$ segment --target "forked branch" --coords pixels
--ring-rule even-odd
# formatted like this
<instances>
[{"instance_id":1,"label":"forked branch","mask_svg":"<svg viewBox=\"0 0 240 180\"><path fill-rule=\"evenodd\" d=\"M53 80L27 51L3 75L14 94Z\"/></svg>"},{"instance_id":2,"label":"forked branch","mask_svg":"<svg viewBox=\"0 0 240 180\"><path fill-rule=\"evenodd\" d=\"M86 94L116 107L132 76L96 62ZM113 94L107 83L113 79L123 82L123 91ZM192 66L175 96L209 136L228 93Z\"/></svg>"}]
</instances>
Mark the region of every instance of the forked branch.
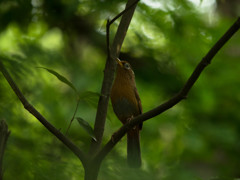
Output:
<instances>
[{"instance_id":1,"label":"forked branch","mask_svg":"<svg viewBox=\"0 0 240 180\"><path fill-rule=\"evenodd\" d=\"M179 93L170 99L166 102L151 110L145 113L134 118L130 121L124 125L112 135L111 139L108 142L95 157L98 161L101 161L112 149L118 142L126 133L129 129L133 128L136 125L160 114L169 109L180 102L182 100L186 98L189 92L206 66L210 64L213 58L218 52L235 33L239 30L240 26L240 18L237 19L237 20L227 31L217 42L200 62L195 69L183 87L179 92Z\"/></svg>"},{"instance_id":2,"label":"forked branch","mask_svg":"<svg viewBox=\"0 0 240 180\"><path fill-rule=\"evenodd\" d=\"M111 20L109 19L107 20L106 29L106 33L107 49L107 54L109 59L111 57L110 42L110 26L119 18L125 13L135 6L136 6L136 4L141 0L134 0L136 1L131 4L129 3L130 5L129 6L127 5L125 9L117 15Z\"/></svg>"},{"instance_id":3,"label":"forked branch","mask_svg":"<svg viewBox=\"0 0 240 180\"><path fill-rule=\"evenodd\" d=\"M105 123L106 119L110 93L114 77L114 73L116 68L116 63L114 59L111 58L114 57L118 57L122 45L127 32L129 26L136 7L139 0L128 0L125 10L124 10L116 16L116 17L112 19L114 20L108 21L107 28L107 41L108 55L104 71L104 77L101 90L101 95L99 99L96 117L94 127L94 133L97 140L98 141L92 141L90 149L90 154L94 154L99 150L102 143L102 139L104 131ZM110 51L109 34L109 28L112 23L118 18L121 17L122 15L122 18L119 25Z\"/></svg>"}]
</instances>

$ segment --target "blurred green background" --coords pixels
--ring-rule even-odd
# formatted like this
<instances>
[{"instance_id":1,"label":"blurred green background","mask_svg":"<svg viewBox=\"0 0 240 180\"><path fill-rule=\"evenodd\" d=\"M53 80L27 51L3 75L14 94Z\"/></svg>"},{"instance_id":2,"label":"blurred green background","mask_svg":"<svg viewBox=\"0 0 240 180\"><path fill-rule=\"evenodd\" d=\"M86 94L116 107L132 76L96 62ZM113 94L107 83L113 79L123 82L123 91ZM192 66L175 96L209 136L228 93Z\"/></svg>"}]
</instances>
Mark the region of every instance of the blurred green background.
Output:
<instances>
[{"instance_id":1,"label":"blurred green background","mask_svg":"<svg viewBox=\"0 0 240 180\"><path fill-rule=\"evenodd\" d=\"M83 95L83 99L80 103L76 116L80 117L87 121L93 127L96 110L96 105L98 98L87 91L100 93L106 54L105 27L107 18L112 18L124 8L126 1L102 0L0 0L0 57L18 85L31 104L35 106L52 124L65 133L76 106L77 98L73 90L45 70L36 67L44 67L52 69L70 80ZM126 138L122 139L104 161L100 170L99 179L104 180L140 179L187 180L237 180L240 176L240 140L240 80L239 76L240 68L240 31L221 49L211 64L203 73L189 94L188 99L182 102L160 115L144 123L141 139L143 166L141 170L128 169L126 165ZM138 5L122 48L120 58L129 61L135 71L137 86L142 102L144 113L170 98L180 90L195 67L213 45L239 16L240 4L237 0L226 1L220 0L142 0ZM81 164L78 159L31 115L25 110L0 73L0 119L5 119L8 123L11 134L8 141L4 159L4 179L9 180L15 179L24 180L70 180L83 179L84 172ZM91 138L75 120L68 135L78 146L87 151ZM108 140L113 132L121 126L110 107L104 137L104 143ZM111 40L112 40L118 24L119 20L111 26Z\"/></svg>"}]
</instances>

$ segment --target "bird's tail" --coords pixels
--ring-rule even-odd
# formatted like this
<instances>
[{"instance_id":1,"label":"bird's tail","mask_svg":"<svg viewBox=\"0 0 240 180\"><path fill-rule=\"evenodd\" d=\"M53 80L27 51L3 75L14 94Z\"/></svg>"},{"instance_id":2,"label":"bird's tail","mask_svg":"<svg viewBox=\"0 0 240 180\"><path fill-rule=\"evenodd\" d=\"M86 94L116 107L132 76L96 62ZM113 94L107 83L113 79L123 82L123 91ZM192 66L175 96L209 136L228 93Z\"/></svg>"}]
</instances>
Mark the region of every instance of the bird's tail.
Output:
<instances>
[{"instance_id":1,"label":"bird's tail","mask_svg":"<svg viewBox=\"0 0 240 180\"><path fill-rule=\"evenodd\" d=\"M140 144L140 140L139 131L140 131L138 126L137 126L132 129L128 131L127 136L127 157L128 165L133 168L139 168L141 165L141 155Z\"/></svg>"}]
</instances>

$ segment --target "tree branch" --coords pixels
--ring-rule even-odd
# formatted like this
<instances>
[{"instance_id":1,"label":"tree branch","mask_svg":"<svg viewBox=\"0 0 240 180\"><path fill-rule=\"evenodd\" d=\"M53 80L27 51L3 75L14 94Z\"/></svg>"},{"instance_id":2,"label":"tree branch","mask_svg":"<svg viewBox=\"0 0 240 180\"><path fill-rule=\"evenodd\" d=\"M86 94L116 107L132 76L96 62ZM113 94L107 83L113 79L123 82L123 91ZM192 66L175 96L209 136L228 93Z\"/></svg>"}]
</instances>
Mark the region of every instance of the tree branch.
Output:
<instances>
[{"instance_id":1,"label":"tree branch","mask_svg":"<svg viewBox=\"0 0 240 180\"><path fill-rule=\"evenodd\" d=\"M170 99L166 102L155 108L145 113L134 118L116 131L106 145L100 150L98 154L96 154L95 158L97 161L101 161L112 149L126 133L130 129L137 125L138 124L156 116L160 114L169 109L180 102L181 100L186 99L187 96L189 92L200 75L207 65L210 64L212 59L218 52L235 33L239 30L240 26L240 18L237 19L237 20L227 31L217 42L200 62L195 69L183 87L179 92L179 93Z\"/></svg>"},{"instance_id":2,"label":"tree branch","mask_svg":"<svg viewBox=\"0 0 240 180\"><path fill-rule=\"evenodd\" d=\"M85 154L69 139L65 136L57 129L42 116L27 100L19 89L15 82L14 82L12 78L8 72L5 68L3 64L0 59L0 70L7 81L11 87L14 92L17 96L23 105L26 110L28 111L42 123L46 128L64 144L80 159L84 166L86 163L87 159Z\"/></svg>"},{"instance_id":3,"label":"tree branch","mask_svg":"<svg viewBox=\"0 0 240 180\"><path fill-rule=\"evenodd\" d=\"M136 6L136 4L141 0L136 0L136 1L132 3L132 4L128 6L127 4L126 7L126 8L112 19L111 22L108 18L107 22L106 27L106 33L107 49L107 54L109 58L111 56L109 39L110 35L110 27L112 23L113 23L120 17L134 6L135 6L134 9Z\"/></svg>"},{"instance_id":4,"label":"tree branch","mask_svg":"<svg viewBox=\"0 0 240 180\"><path fill-rule=\"evenodd\" d=\"M3 179L3 165L2 167L3 162L4 152L6 147L6 143L8 138L10 134L10 130L9 132L8 127L5 121L3 120L1 120L0 123L0 179Z\"/></svg>"},{"instance_id":5,"label":"tree branch","mask_svg":"<svg viewBox=\"0 0 240 180\"><path fill-rule=\"evenodd\" d=\"M119 25L118 28L117 32L115 36L111 50L111 53L108 52L108 56L106 62L104 73L104 77L102 85L101 94L100 98L99 99L97 111L94 128L94 133L96 137L97 141L92 141L90 149L90 154L97 152L100 148L104 131L105 123L106 119L110 93L114 77L114 73L116 68L116 62L110 57L118 57L122 45L128 28L130 23L137 4L138 0L128 0L125 10L115 17L110 23L114 22L119 16L123 15ZM107 42L108 50L109 51L110 50L109 46L109 42Z\"/></svg>"},{"instance_id":6,"label":"tree branch","mask_svg":"<svg viewBox=\"0 0 240 180\"><path fill-rule=\"evenodd\" d=\"M68 134L68 132L71 126L73 121L74 121L76 113L77 113L78 108L80 101L80 100L78 97L76 107L73 115L71 119L65 134L66 137Z\"/></svg>"}]
</instances>

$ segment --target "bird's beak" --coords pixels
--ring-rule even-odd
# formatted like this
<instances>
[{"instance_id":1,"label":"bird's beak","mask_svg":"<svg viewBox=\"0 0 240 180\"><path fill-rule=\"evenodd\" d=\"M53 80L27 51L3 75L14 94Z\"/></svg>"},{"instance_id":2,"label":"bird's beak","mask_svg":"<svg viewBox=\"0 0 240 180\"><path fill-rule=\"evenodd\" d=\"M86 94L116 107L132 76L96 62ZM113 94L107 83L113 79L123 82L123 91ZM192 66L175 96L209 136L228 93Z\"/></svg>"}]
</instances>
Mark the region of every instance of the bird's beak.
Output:
<instances>
[{"instance_id":1,"label":"bird's beak","mask_svg":"<svg viewBox=\"0 0 240 180\"><path fill-rule=\"evenodd\" d=\"M123 65L120 59L118 58L116 58L116 62L122 67L123 67Z\"/></svg>"}]
</instances>

